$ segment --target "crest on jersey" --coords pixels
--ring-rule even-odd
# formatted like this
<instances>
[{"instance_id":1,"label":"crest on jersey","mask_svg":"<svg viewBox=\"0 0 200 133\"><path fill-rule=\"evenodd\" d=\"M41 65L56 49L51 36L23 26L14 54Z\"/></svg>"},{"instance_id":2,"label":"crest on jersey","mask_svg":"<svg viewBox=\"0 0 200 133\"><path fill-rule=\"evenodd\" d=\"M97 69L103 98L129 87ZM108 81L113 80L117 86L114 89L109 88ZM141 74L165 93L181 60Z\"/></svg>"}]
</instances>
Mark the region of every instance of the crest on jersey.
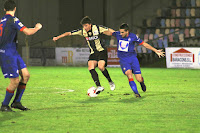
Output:
<instances>
[{"instance_id":1,"label":"crest on jersey","mask_svg":"<svg viewBox=\"0 0 200 133\"><path fill-rule=\"evenodd\" d=\"M128 39L129 43L131 40L130 36Z\"/></svg>"},{"instance_id":2,"label":"crest on jersey","mask_svg":"<svg viewBox=\"0 0 200 133\"><path fill-rule=\"evenodd\" d=\"M91 36L92 34L92 32L88 32L88 35Z\"/></svg>"},{"instance_id":3,"label":"crest on jersey","mask_svg":"<svg viewBox=\"0 0 200 133\"><path fill-rule=\"evenodd\" d=\"M93 31L94 35L98 35L98 31L94 31L94 33Z\"/></svg>"},{"instance_id":4,"label":"crest on jersey","mask_svg":"<svg viewBox=\"0 0 200 133\"><path fill-rule=\"evenodd\" d=\"M14 22L19 21L19 19L15 17L14 20Z\"/></svg>"},{"instance_id":5,"label":"crest on jersey","mask_svg":"<svg viewBox=\"0 0 200 133\"><path fill-rule=\"evenodd\" d=\"M119 51L128 52L129 45L129 41L119 40L119 44L118 49Z\"/></svg>"}]
</instances>

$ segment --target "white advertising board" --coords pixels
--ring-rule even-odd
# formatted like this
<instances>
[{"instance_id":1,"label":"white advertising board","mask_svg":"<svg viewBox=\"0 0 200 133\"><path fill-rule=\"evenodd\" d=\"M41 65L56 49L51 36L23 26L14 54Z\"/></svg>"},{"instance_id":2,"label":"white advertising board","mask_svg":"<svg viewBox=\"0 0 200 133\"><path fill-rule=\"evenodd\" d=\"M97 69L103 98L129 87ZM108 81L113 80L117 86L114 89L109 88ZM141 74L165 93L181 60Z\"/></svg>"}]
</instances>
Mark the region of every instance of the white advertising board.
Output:
<instances>
[{"instance_id":1,"label":"white advertising board","mask_svg":"<svg viewBox=\"0 0 200 133\"><path fill-rule=\"evenodd\" d=\"M182 47L169 47L165 49L166 53L166 60L167 68L183 68L196 69L200 69L200 48L194 47L186 47L180 48Z\"/></svg>"},{"instance_id":2,"label":"white advertising board","mask_svg":"<svg viewBox=\"0 0 200 133\"><path fill-rule=\"evenodd\" d=\"M75 66L87 66L87 63L90 53L88 48L75 48L65 47L67 48L61 47L62 48L58 47L60 48L56 48L56 64L58 65Z\"/></svg>"}]
</instances>

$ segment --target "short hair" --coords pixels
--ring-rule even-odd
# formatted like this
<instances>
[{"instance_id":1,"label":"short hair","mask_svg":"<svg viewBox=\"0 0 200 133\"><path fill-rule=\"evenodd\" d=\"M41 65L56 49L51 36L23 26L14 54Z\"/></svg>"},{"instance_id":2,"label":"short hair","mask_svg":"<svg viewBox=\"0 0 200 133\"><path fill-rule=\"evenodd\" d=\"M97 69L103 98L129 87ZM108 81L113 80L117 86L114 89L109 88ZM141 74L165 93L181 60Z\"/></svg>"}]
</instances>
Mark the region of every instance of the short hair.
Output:
<instances>
[{"instance_id":1,"label":"short hair","mask_svg":"<svg viewBox=\"0 0 200 133\"><path fill-rule=\"evenodd\" d=\"M15 9L16 5L15 1L11 0L7 0L4 4L4 9L7 11L13 11Z\"/></svg>"},{"instance_id":2,"label":"short hair","mask_svg":"<svg viewBox=\"0 0 200 133\"><path fill-rule=\"evenodd\" d=\"M120 26L120 29L124 29L125 31L129 31L130 29L128 24L124 23L123 22Z\"/></svg>"},{"instance_id":3,"label":"short hair","mask_svg":"<svg viewBox=\"0 0 200 133\"><path fill-rule=\"evenodd\" d=\"M92 24L92 20L87 16L85 16L80 22L81 25L86 24Z\"/></svg>"}]
</instances>

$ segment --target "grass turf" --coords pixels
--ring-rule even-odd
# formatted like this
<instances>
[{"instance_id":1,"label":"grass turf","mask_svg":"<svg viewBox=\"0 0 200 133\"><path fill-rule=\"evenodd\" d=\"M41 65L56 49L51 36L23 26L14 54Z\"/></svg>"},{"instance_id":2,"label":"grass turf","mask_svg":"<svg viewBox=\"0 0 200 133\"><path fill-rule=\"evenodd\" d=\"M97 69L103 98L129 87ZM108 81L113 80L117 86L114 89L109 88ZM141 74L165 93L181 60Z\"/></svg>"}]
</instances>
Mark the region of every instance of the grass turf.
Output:
<instances>
[{"instance_id":1,"label":"grass turf","mask_svg":"<svg viewBox=\"0 0 200 133\"><path fill-rule=\"evenodd\" d=\"M15 113L9 112L11 113L0 112L0 132L5 133L42 132L85 133L111 133L158 132L200 132L200 99L199 70L147 68L141 68L142 72L147 88L147 92L143 93L138 82L137 84L138 89L142 97L139 99L135 98L132 91L129 86L126 76L124 76L119 68L108 68L110 74L116 85L116 90L112 92L109 88L109 85L102 73L98 70L101 83L106 89L97 98L91 98L86 95L87 89L94 85L91 77L86 67L28 67L31 77L26 90L22 99L23 104L32 110L25 112L14 109ZM2 73L0 76L0 101L4 100L5 90L9 82L9 79L4 79Z\"/></svg>"}]
</instances>

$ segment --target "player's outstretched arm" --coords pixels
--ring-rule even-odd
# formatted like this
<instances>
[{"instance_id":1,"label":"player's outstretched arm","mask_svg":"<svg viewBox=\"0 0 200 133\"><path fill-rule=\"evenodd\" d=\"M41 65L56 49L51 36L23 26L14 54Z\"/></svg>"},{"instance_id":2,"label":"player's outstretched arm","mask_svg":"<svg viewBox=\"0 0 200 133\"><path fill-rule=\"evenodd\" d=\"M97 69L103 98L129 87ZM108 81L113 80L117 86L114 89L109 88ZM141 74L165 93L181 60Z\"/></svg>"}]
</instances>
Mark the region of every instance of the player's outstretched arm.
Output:
<instances>
[{"instance_id":1,"label":"player's outstretched arm","mask_svg":"<svg viewBox=\"0 0 200 133\"><path fill-rule=\"evenodd\" d=\"M23 31L24 34L28 35L32 35L36 33L36 32L42 28L42 25L39 23L37 23L34 28L25 28Z\"/></svg>"},{"instance_id":2,"label":"player's outstretched arm","mask_svg":"<svg viewBox=\"0 0 200 133\"><path fill-rule=\"evenodd\" d=\"M153 47L147 43L144 42L142 45L147 48L155 52L159 57L160 58L165 56L165 53L164 55L165 51L164 53L162 49L158 50Z\"/></svg>"},{"instance_id":3,"label":"player's outstretched arm","mask_svg":"<svg viewBox=\"0 0 200 133\"><path fill-rule=\"evenodd\" d=\"M110 28L108 30L103 32L103 34L110 36L112 36L112 33L116 31Z\"/></svg>"},{"instance_id":4,"label":"player's outstretched arm","mask_svg":"<svg viewBox=\"0 0 200 133\"><path fill-rule=\"evenodd\" d=\"M57 40L66 36L70 36L71 34L71 32L66 32L56 37L53 37L53 41L57 41Z\"/></svg>"}]
</instances>

